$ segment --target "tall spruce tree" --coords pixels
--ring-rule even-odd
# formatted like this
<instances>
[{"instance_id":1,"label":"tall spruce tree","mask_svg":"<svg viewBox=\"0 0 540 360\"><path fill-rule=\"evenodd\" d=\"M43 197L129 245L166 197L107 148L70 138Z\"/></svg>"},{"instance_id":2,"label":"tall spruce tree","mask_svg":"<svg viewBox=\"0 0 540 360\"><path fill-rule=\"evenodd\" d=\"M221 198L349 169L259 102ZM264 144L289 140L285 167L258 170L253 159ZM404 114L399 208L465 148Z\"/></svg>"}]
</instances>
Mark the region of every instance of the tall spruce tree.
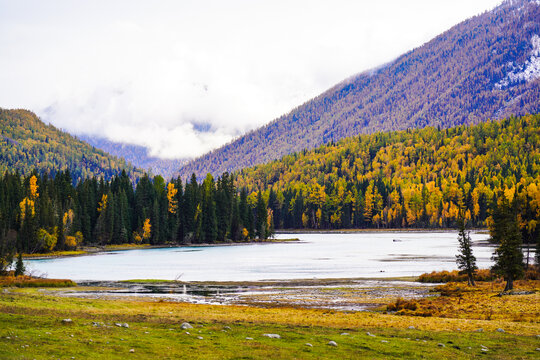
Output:
<instances>
[{"instance_id":1,"label":"tall spruce tree","mask_svg":"<svg viewBox=\"0 0 540 360\"><path fill-rule=\"evenodd\" d=\"M493 211L492 215L493 221L493 225L490 230L491 240L498 245L492 257L495 263L492 269L495 273L503 276L506 281L506 285L504 291L509 291L513 289L513 282L523 274L523 254L521 248L522 240L517 218L517 208L515 203L516 199L515 197L512 205L502 191L498 194L497 199L493 205Z\"/></svg>"},{"instance_id":2,"label":"tall spruce tree","mask_svg":"<svg viewBox=\"0 0 540 360\"><path fill-rule=\"evenodd\" d=\"M459 253L456 257L457 265L461 272L467 274L468 284L472 286L475 286L474 274L477 269L476 262L476 258L473 254L470 233L466 231L465 226L465 220L462 213L459 220L459 232L458 236L459 248Z\"/></svg>"}]
</instances>

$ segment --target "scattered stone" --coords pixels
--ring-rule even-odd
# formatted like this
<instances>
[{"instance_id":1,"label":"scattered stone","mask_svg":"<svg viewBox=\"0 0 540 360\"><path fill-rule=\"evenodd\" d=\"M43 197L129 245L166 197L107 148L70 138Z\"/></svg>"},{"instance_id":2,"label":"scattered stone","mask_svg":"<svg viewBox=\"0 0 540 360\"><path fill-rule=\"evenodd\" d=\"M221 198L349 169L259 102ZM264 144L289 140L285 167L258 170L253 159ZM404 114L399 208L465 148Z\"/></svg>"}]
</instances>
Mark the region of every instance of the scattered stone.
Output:
<instances>
[{"instance_id":1,"label":"scattered stone","mask_svg":"<svg viewBox=\"0 0 540 360\"><path fill-rule=\"evenodd\" d=\"M129 351L130 353L134 353L136 351L134 349L130 349Z\"/></svg>"},{"instance_id":2,"label":"scattered stone","mask_svg":"<svg viewBox=\"0 0 540 360\"><path fill-rule=\"evenodd\" d=\"M439 343L436 345L440 347L445 347L445 344Z\"/></svg>"},{"instance_id":3,"label":"scattered stone","mask_svg":"<svg viewBox=\"0 0 540 360\"><path fill-rule=\"evenodd\" d=\"M416 328L413 326L409 326L408 329L413 330Z\"/></svg>"},{"instance_id":4,"label":"scattered stone","mask_svg":"<svg viewBox=\"0 0 540 360\"><path fill-rule=\"evenodd\" d=\"M388 343L388 341L386 340L381 340L381 343Z\"/></svg>"},{"instance_id":5,"label":"scattered stone","mask_svg":"<svg viewBox=\"0 0 540 360\"><path fill-rule=\"evenodd\" d=\"M222 329L227 330L231 330L231 327L227 326L223 326L225 327Z\"/></svg>"},{"instance_id":6,"label":"scattered stone","mask_svg":"<svg viewBox=\"0 0 540 360\"><path fill-rule=\"evenodd\" d=\"M496 331L498 332L505 333L505 330L501 328L497 328Z\"/></svg>"},{"instance_id":7,"label":"scattered stone","mask_svg":"<svg viewBox=\"0 0 540 360\"><path fill-rule=\"evenodd\" d=\"M486 348L481 348L481 351L483 352L487 352L490 350Z\"/></svg>"},{"instance_id":8,"label":"scattered stone","mask_svg":"<svg viewBox=\"0 0 540 360\"><path fill-rule=\"evenodd\" d=\"M372 334L369 332L368 332L365 334L371 337L376 337L376 335Z\"/></svg>"},{"instance_id":9,"label":"scattered stone","mask_svg":"<svg viewBox=\"0 0 540 360\"><path fill-rule=\"evenodd\" d=\"M480 328L474 331L478 332L483 332L484 331L483 328Z\"/></svg>"},{"instance_id":10,"label":"scattered stone","mask_svg":"<svg viewBox=\"0 0 540 360\"><path fill-rule=\"evenodd\" d=\"M251 337L247 337L244 339L249 340L253 340L253 338Z\"/></svg>"},{"instance_id":11,"label":"scattered stone","mask_svg":"<svg viewBox=\"0 0 540 360\"><path fill-rule=\"evenodd\" d=\"M12 338L9 336L7 336L6 339L10 340Z\"/></svg>"},{"instance_id":12,"label":"scattered stone","mask_svg":"<svg viewBox=\"0 0 540 360\"><path fill-rule=\"evenodd\" d=\"M185 330L188 329L192 329L193 327L192 325L186 322L185 322L181 324L181 329Z\"/></svg>"},{"instance_id":13,"label":"scattered stone","mask_svg":"<svg viewBox=\"0 0 540 360\"><path fill-rule=\"evenodd\" d=\"M540 348L537 348L534 350L539 351L540 351Z\"/></svg>"},{"instance_id":14,"label":"scattered stone","mask_svg":"<svg viewBox=\"0 0 540 360\"><path fill-rule=\"evenodd\" d=\"M67 319L63 319L62 322L62 323L66 324L70 324L73 323L72 319L68 318Z\"/></svg>"},{"instance_id":15,"label":"scattered stone","mask_svg":"<svg viewBox=\"0 0 540 360\"><path fill-rule=\"evenodd\" d=\"M344 333L339 334L342 336L349 336L349 333L344 332Z\"/></svg>"},{"instance_id":16,"label":"scattered stone","mask_svg":"<svg viewBox=\"0 0 540 360\"><path fill-rule=\"evenodd\" d=\"M190 335L190 332L186 331L185 333L186 335Z\"/></svg>"},{"instance_id":17,"label":"scattered stone","mask_svg":"<svg viewBox=\"0 0 540 360\"><path fill-rule=\"evenodd\" d=\"M149 334L149 332L147 331L143 332L146 334Z\"/></svg>"},{"instance_id":18,"label":"scattered stone","mask_svg":"<svg viewBox=\"0 0 540 360\"><path fill-rule=\"evenodd\" d=\"M101 323L97 322L92 322L92 326L96 327L100 327L103 325Z\"/></svg>"},{"instance_id":19,"label":"scattered stone","mask_svg":"<svg viewBox=\"0 0 540 360\"><path fill-rule=\"evenodd\" d=\"M73 333L72 335L71 333L70 337L74 337Z\"/></svg>"},{"instance_id":20,"label":"scattered stone","mask_svg":"<svg viewBox=\"0 0 540 360\"><path fill-rule=\"evenodd\" d=\"M279 334L263 334L262 336L275 339L279 339L281 338Z\"/></svg>"},{"instance_id":21,"label":"scattered stone","mask_svg":"<svg viewBox=\"0 0 540 360\"><path fill-rule=\"evenodd\" d=\"M202 336L198 336L197 339L202 340L203 340L203 337Z\"/></svg>"},{"instance_id":22,"label":"scattered stone","mask_svg":"<svg viewBox=\"0 0 540 360\"><path fill-rule=\"evenodd\" d=\"M336 347L338 346L336 342L334 341L329 341L327 345L331 346Z\"/></svg>"},{"instance_id":23,"label":"scattered stone","mask_svg":"<svg viewBox=\"0 0 540 360\"><path fill-rule=\"evenodd\" d=\"M122 327L122 324L120 323L115 323L115 326L120 327Z\"/></svg>"},{"instance_id":24,"label":"scattered stone","mask_svg":"<svg viewBox=\"0 0 540 360\"><path fill-rule=\"evenodd\" d=\"M461 329L459 328L457 328L456 331L461 331Z\"/></svg>"},{"instance_id":25,"label":"scattered stone","mask_svg":"<svg viewBox=\"0 0 540 360\"><path fill-rule=\"evenodd\" d=\"M129 325L127 323L123 323L121 326L125 328L129 328Z\"/></svg>"},{"instance_id":26,"label":"scattered stone","mask_svg":"<svg viewBox=\"0 0 540 360\"><path fill-rule=\"evenodd\" d=\"M313 347L314 346L310 343L306 343L305 345L309 347ZM538 350L538 349L537 348L537 350Z\"/></svg>"}]
</instances>

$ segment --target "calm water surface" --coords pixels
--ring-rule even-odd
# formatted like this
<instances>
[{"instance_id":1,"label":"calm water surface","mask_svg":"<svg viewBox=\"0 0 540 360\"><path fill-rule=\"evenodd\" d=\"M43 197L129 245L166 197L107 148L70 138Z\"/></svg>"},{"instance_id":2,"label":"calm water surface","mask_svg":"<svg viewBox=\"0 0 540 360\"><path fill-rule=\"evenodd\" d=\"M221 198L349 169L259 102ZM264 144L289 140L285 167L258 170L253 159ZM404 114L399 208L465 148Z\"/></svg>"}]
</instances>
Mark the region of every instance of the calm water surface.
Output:
<instances>
[{"instance_id":1,"label":"calm water surface","mask_svg":"<svg viewBox=\"0 0 540 360\"><path fill-rule=\"evenodd\" d=\"M338 234L277 234L277 239L300 238L300 242L286 243L249 244L245 245L202 247L198 246L118 251L89 256L27 261L27 267L36 274L54 278L69 278L75 280L178 279L185 281L237 281L277 279L380 277L412 276L435 270L451 270L456 268L455 257L457 250L457 232L377 232L372 233ZM490 267L493 248L484 244L488 234L472 232L473 248L479 268Z\"/></svg>"}]
</instances>

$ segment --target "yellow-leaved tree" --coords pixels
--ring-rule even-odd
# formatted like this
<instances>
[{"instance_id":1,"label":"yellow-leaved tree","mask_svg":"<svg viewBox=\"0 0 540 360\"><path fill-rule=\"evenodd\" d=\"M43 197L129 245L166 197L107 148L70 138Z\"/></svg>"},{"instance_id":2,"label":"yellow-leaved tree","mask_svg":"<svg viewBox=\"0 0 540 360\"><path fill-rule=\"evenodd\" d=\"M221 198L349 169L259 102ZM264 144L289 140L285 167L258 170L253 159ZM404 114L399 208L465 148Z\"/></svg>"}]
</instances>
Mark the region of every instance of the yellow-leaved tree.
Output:
<instances>
[{"instance_id":1,"label":"yellow-leaved tree","mask_svg":"<svg viewBox=\"0 0 540 360\"><path fill-rule=\"evenodd\" d=\"M177 203L176 194L177 196L178 191L175 187L173 183L169 183L167 186L167 190L168 208L169 213L174 214L176 214L178 204Z\"/></svg>"}]
</instances>

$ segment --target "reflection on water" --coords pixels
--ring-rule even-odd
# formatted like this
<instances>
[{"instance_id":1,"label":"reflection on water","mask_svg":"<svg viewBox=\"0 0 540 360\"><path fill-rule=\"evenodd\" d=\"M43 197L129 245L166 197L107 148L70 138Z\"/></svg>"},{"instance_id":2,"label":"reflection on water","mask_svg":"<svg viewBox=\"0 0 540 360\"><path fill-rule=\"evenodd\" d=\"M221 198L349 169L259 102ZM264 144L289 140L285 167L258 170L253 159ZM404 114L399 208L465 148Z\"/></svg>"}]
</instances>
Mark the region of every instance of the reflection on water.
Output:
<instances>
[{"instance_id":1,"label":"reflection on water","mask_svg":"<svg viewBox=\"0 0 540 360\"><path fill-rule=\"evenodd\" d=\"M76 281L91 280L159 279L189 281L242 281L272 279L348 278L371 277L391 277L414 276L435 270L455 270L455 256L458 245L456 232L375 232L370 233L322 234L278 234L277 239L300 238L300 242L253 244L205 247L200 246L119 251L89 256L27 261L28 267L37 274L44 274L52 278L69 278ZM472 232L471 236L474 244L473 248L479 268L490 267L493 249L484 244L489 235Z\"/></svg>"}]
</instances>

